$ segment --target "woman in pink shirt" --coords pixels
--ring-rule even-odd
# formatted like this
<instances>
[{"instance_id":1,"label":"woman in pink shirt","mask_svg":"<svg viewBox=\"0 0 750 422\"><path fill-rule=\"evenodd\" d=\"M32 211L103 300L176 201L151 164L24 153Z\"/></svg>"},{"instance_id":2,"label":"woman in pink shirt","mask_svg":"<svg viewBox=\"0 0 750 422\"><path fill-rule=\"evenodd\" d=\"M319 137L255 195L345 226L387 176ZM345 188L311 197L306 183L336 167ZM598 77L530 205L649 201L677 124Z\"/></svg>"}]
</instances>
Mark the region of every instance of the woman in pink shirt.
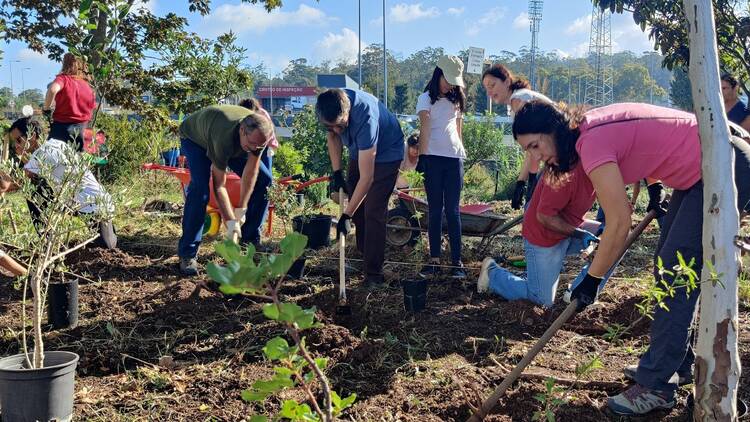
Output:
<instances>
[{"instance_id":1,"label":"woman in pink shirt","mask_svg":"<svg viewBox=\"0 0 750 422\"><path fill-rule=\"evenodd\" d=\"M92 116L92 112L95 106L95 95L86 78L86 66L84 61L70 53L66 53L63 58L62 70L48 88L43 107L44 114L50 119L50 126L49 137L68 143L75 143L76 150L81 151L83 147L83 132ZM51 109L53 100L55 104L53 113Z\"/></svg>"},{"instance_id":2,"label":"woman in pink shirt","mask_svg":"<svg viewBox=\"0 0 750 422\"><path fill-rule=\"evenodd\" d=\"M581 113L563 111L547 103L535 101L527 104L517 113L513 126L513 134L518 143L536 159L544 161L553 173L566 173L580 163L593 185L606 217L607 227L602 236L598 251L584 279L572 292L572 298L579 300L579 311L594 302L602 278L616 259L631 226L631 212L625 186L645 178L661 180L648 186L649 198L648 210L657 210L657 215L665 215L655 256L663 261L663 268L672 268L678 264L678 251L687 263L694 259L693 269L700 275L702 267L703 186L701 179L701 150L697 123L694 114L646 104L625 103L609 105ZM638 366L625 367L625 375L638 383L624 392L607 400L609 408L617 414L630 415L643 414L655 409L671 408L675 405L674 395L679 384L692 382L692 365L694 357L689 343L691 326L699 291L694 289L690 294L680 293L663 300L669 311L657 307L652 320L649 349L642 355ZM667 210L662 197L662 184L675 189ZM654 269L654 277L669 284L674 282L673 276ZM750 188L749 180L736 180L740 193ZM734 140L736 145L745 145L742 140Z\"/></svg>"}]
</instances>

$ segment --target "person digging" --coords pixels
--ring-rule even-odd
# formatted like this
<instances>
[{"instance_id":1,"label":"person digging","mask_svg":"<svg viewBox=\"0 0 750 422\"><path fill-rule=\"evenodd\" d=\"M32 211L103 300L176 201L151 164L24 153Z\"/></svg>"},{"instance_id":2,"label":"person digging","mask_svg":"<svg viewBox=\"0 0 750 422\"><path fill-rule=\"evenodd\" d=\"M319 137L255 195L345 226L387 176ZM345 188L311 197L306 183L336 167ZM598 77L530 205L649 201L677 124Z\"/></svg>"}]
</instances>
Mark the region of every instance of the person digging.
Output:
<instances>
[{"instance_id":1,"label":"person digging","mask_svg":"<svg viewBox=\"0 0 750 422\"><path fill-rule=\"evenodd\" d=\"M43 214L51 198L52 191L51 185L59 186L71 171L81 170L82 161L76 159L76 153L70 145L61 140L50 138L42 142L43 131L40 123L29 116L14 121L9 130L10 141L14 144L16 154L24 164L24 174L32 180L36 187L34 200L26 200L35 228L44 225ZM110 218L114 211L114 205L111 197L88 169L84 169L79 183L75 188L73 203L74 214L82 216L92 216L88 220L97 227L100 235L94 244L109 249L115 249L117 245L117 237ZM19 187L11 183L2 183L3 192L17 189ZM51 178L42 178L43 169L51 169Z\"/></svg>"},{"instance_id":2,"label":"person digging","mask_svg":"<svg viewBox=\"0 0 750 422\"><path fill-rule=\"evenodd\" d=\"M578 255L592 243L600 240L593 234L597 230L600 223L582 218L592 206L595 198L593 186L579 164L570 173L558 176L547 168L543 170L538 184L525 213L522 231L527 269L527 279L522 278L499 266L495 259L488 257L483 260L476 290L481 293L490 291L508 300L516 300L525 299L546 307L553 305L561 271L566 256Z\"/></svg>"},{"instance_id":3,"label":"person digging","mask_svg":"<svg viewBox=\"0 0 750 422\"><path fill-rule=\"evenodd\" d=\"M350 199L337 224L337 239L351 231L351 221L356 225L356 244L364 259L365 285L369 287L381 286L385 281L382 269L385 255L386 216L389 199L395 185L404 152L404 136L398 120L377 98L363 91L347 89L330 89L318 95L316 109L319 120L327 128L327 145L333 171L331 178L331 192L338 192L342 188ZM344 180L342 168L342 157L343 145L349 149L348 180Z\"/></svg>"},{"instance_id":4,"label":"person digging","mask_svg":"<svg viewBox=\"0 0 750 422\"><path fill-rule=\"evenodd\" d=\"M185 156L192 179L187 187L182 226L182 234L178 243L179 271L186 276L195 276L198 272L197 256L202 237L204 221L211 188L213 188L221 216L227 230L226 238L236 242L250 243L253 234L251 228L244 225L250 199L257 179L262 155L273 134L273 125L264 115L239 106L231 105L208 106L191 114L180 124L181 152ZM226 178L229 168L241 177L241 190L239 204L235 209L230 200L226 184Z\"/></svg>"}]
</instances>

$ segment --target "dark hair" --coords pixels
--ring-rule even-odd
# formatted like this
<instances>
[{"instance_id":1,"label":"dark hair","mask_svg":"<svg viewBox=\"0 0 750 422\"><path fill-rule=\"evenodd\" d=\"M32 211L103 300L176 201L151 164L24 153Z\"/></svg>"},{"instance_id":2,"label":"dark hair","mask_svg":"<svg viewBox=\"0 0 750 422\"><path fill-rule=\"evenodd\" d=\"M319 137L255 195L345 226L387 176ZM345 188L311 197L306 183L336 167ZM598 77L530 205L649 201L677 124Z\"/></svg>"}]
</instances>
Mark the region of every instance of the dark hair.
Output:
<instances>
[{"instance_id":1,"label":"dark hair","mask_svg":"<svg viewBox=\"0 0 750 422\"><path fill-rule=\"evenodd\" d=\"M333 88L325 91L317 96L316 111L319 118L327 122L336 123L342 115L348 114L351 105L349 99L344 90L337 88Z\"/></svg>"},{"instance_id":2,"label":"dark hair","mask_svg":"<svg viewBox=\"0 0 750 422\"><path fill-rule=\"evenodd\" d=\"M484 80L485 77L489 75L500 79L504 82L510 78L511 83L509 88L511 92L521 89L529 89L530 87L529 83L526 79L515 78L507 67L501 64L497 63L487 69L483 72L481 80Z\"/></svg>"},{"instance_id":3,"label":"dark hair","mask_svg":"<svg viewBox=\"0 0 750 422\"><path fill-rule=\"evenodd\" d=\"M36 136L39 138L41 137L43 132L40 122L30 117L26 117L15 120L12 124L8 130L8 134L15 129L19 130L22 135L27 138L29 137L29 129L31 132L31 137Z\"/></svg>"},{"instance_id":4,"label":"dark hair","mask_svg":"<svg viewBox=\"0 0 750 422\"><path fill-rule=\"evenodd\" d=\"M246 108L253 111L257 111L261 109L262 108L259 102L256 98L252 97L241 100L238 104L240 106Z\"/></svg>"},{"instance_id":5,"label":"dark hair","mask_svg":"<svg viewBox=\"0 0 750 422\"><path fill-rule=\"evenodd\" d=\"M431 100L431 104L433 104L441 97L440 88L440 80L443 75L442 69L436 66L431 77L423 92L428 92ZM458 105L460 111L464 113L465 109L466 97L462 87L458 86L454 86L444 97L453 103Z\"/></svg>"},{"instance_id":6,"label":"dark hair","mask_svg":"<svg viewBox=\"0 0 750 422\"><path fill-rule=\"evenodd\" d=\"M575 148L580 132L578 125L583 117L583 109L577 108L563 110L545 101L534 100L526 103L515 115L512 128L514 138L518 139L518 135L535 134L544 134L551 135L554 140L557 153L557 165L548 165L552 174L556 177L573 169L579 160L578 154Z\"/></svg>"},{"instance_id":7,"label":"dark hair","mask_svg":"<svg viewBox=\"0 0 750 422\"><path fill-rule=\"evenodd\" d=\"M733 88L737 87L738 83L738 81L733 75L728 73L725 73L721 76L721 80L726 82L730 84L732 88Z\"/></svg>"},{"instance_id":8,"label":"dark hair","mask_svg":"<svg viewBox=\"0 0 750 422\"><path fill-rule=\"evenodd\" d=\"M411 147L418 146L419 142L419 134L417 133L412 133L407 139L407 145Z\"/></svg>"}]
</instances>

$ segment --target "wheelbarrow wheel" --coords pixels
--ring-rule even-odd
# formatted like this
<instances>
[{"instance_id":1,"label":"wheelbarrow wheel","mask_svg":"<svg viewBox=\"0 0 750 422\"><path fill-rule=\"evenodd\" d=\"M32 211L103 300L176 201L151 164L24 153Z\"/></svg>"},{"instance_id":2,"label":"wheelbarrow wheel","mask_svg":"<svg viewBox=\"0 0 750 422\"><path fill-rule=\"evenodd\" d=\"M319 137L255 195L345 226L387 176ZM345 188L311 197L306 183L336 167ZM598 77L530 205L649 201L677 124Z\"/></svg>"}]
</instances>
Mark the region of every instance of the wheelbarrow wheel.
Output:
<instances>
[{"instance_id":1,"label":"wheelbarrow wheel","mask_svg":"<svg viewBox=\"0 0 750 422\"><path fill-rule=\"evenodd\" d=\"M220 227L221 223L221 217L219 213L215 211L210 211L206 213L203 229L203 236L216 236L219 232Z\"/></svg>"},{"instance_id":2,"label":"wheelbarrow wheel","mask_svg":"<svg viewBox=\"0 0 750 422\"><path fill-rule=\"evenodd\" d=\"M401 247L415 244L420 235L420 231L407 228L419 228L419 224L416 218L407 210L401 207L397 207L388 211L386 221L387 226L399 226L404 228L386 227L386 242L392 246Z\"/></svg>"}]
</instances>

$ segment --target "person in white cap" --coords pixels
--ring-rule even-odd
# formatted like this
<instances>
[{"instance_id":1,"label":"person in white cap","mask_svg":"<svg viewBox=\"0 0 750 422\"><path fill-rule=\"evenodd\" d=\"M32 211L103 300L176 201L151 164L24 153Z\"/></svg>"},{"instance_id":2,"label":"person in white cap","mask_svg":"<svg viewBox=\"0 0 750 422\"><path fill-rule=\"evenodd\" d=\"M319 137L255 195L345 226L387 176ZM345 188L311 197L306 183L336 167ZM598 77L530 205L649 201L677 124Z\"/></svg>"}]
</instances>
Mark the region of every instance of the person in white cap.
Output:
<instances>
[{"instance_id":1,"label":"person in white cap","mask_svg":"<svg viewBox=\"0 0 750 422\"><path fill-rule=\"evenodd\" d=\"M442 217L444 212L447 222L452 265L451 278L462 279L466 277L461 260L461 222L459 210L459 204L464 175L463 162L466 156L462 138L462 114L465 109L466 100L462 75L464 65L459 57L446 55L439 58L431 79L417 100L416 111L420 120L420 161L424 168L424 182L429 210L428 235L430 250L430 261L421 270L419 275L425 278L439 275L442 237Z\"/></svg>"}]
</instances>

